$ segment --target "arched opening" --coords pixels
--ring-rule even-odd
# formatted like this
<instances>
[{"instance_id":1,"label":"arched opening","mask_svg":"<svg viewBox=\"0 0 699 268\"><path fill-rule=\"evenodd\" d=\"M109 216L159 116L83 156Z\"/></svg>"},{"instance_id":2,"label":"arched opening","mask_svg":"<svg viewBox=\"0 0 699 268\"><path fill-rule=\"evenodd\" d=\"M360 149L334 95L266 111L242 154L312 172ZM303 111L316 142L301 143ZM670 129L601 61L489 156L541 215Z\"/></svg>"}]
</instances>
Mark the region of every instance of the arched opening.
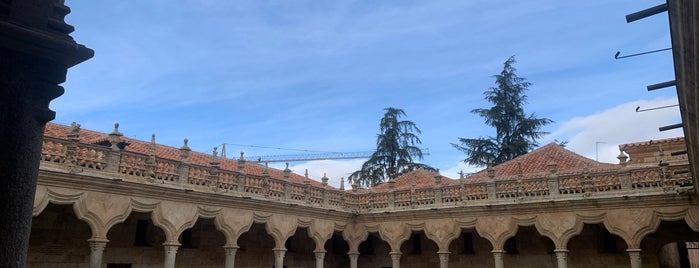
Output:
<instances>
[{"instance_id":1,"label":"arched opening","mask_svg":"<svg viewBox=\"0 0 699 268\"><path fill-rule=\"evenodd\" d=\"M555 246L551 239L538 233L535 227L531 226L520 226L515 236L508 238L504 245L505 252L504 261L507 266L516 267L548 267L555 268L557 264L554 252Z\"/></svg>"},{"instance_id":2,"label":"arched opening","mask_svg":"<svg viewBox=\"0 0 699 268\"><path fill-rule=\"evenodd\" d=\"M646 236L641 243L643 263L657 263L660 268L687 268L699 266L699 248L698 250L699 233L695 232L683 221L662 221L655 232Z\"/></svg>"},{"instance_id":3,"label":"arched opening","mask_svg":"<svg viewBox=\"0 0 699 268\"><path fill-rule=\"evenodd\" d=\"M428 238L423 231L418 231L412 233L409 239L404 242L401 246L402 257L401 258L401 267L439 267L439 259L437 253L439 249L436 243Z\"/></svg>"},{"instance_id":4,"label":"arched opening","mask_svg":"<svg viewBox=\"0 0 699 268\"><path fill-rule=\"evenodd\" d=\"M285 245L287 249L284 261L285 265L289 267L315 267L315 258L314 251L316 247L314 240L308 236L308 228L297 228L296 232L286 240Z\"/></svg>"},{"instance_id":5,"label":"arched opening","mask_svg":"<svg viewBox=\"0 0 699 268\"><path fill-rule=\"evenodd\" d=\"M358 261L358 267L392 267L392 262L389 254L391 250L390 245L386 241L382 240L378 233L370 233L365 241L361 242L358 248L360 255Z\"/></svg>"},{"instance_id":6,"label":"arched opening","mask_svg":"<svg viewBox=\"0 0 699 268\"><path fill-rule=\"evenodd\" d=\"M90 249L88 240L91 236L91 230L88 224L77 218L73 210L73 205L60 205L49 203L42 213L32 219L31 234L29 240L29 249L27 257L27 267L55 267L60 266L65 267L72 266L76 267L86 265L89 261L90 253Z\"/></svg>"},{"instance_id":7,"label":"arched opening","mask_svg":"<svg viewBox=\"0 0 699 268\"><path fill-rule=\"evenodd\" d=\"M334 232L330 239L325 243L324 247L326 251L325 259L325 263L324 267L334 268L337 267L350 267L350 262L348 254L349 250L349 245L344 239L341 232Z\"/></svg>"},{"instance_id":8,"label":"arched opening","mask_svg":"<svg viewBox=\"0 0 699 268\"><path fill-rule=\"evenodd\" d=\"M274 267L274 256L273 249L275 246L275 242L273 237L267 233L264 223L254 223L247 232L241 234L238 240L239 249L236 255L235 266L239 268Z\"/></svg>"},{"instance_id":9,"label":"arched opening","mask_svg":"<svg viewBox=\"0 0 699 268\"><path fill-rule=\"evenodd\" d=\"M164 231L153 224L150 213L132 212L124 222L116 224L108 231L107 236L109 240L104 252L103 261L109 267L120 267L143 266L162 266L164 259L164 250L162 245L166 239Z\"/></svg>"},{"instance_id":10,"label":"arched opening","mask_svg":"<svg viewBox=\"0 0 699 268\"><path fill-rule=\"evenodd\" d=\"M611 233L601 224L585 224L580 234L573 237L569 240L567 247L569 251L568 256L568 261L569 267L579 266L580 267L608 267L612 264L618 264L627 268L629 264L629 256L627 252L627 243L620 237Z\"/></svg>"},{"instance_id":11,"label":"arched opening","mask_svg":"<svg viewBox=\"0 0 699 268\"><path fill-rule=\"evenodd\" d=\"M199 218L193 227L185 230L180 234L179 241L181 245L177 253L176 260L177 266L191 267L214 266L222 266L225 262L225 251L223 248L226 242L225 235L216 228L213 219L209 219Z\"/></svg>"},{"instance_id":12,"label":"arched opening","mask_svg":"<svg viewBox=\"0 0 699 268\"><path fill-rule=\"evenodd\" d=\"M478 234L475 229L463 229L461 235L450 243L449 250L451 252L449 260L450 266L465 267L476 267L480 266L485 267L493 267L492 245L489 241Z\"/></svg>"}]
</instances>

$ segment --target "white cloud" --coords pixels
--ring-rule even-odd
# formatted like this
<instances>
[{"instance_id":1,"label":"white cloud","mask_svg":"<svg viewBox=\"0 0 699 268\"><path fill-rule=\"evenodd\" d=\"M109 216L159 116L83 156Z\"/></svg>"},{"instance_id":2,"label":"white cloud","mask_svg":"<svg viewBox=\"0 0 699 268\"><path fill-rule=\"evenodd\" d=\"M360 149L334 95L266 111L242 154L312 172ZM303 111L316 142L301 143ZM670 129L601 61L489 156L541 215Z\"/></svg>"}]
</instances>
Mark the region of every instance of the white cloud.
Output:
<instances>
[{"instance_id":1,"label":"white cloud","mask_svg":"<svg viewBox=\"0 0 699 268\"><path fill-rule=\"evenodd\" d=\"M659 133L658 127L674 124L680 122L680 117L678 109L674 107L643 112L636 112L636 107L643 109L673 105L677 103L677 98L659 98L652 100L641 100L625 103L585 117L576 117L561 123L559 128L547 137L541 144L544 145L556 139L560 141L568 141L566 148L591 159L598 159L602 162L617 163L617 157L619 153L618 146L620 144L674 137L683 136L682 128ZM467 165L461 161L456 161L453 165L442 167L441 174L454 179L459 178L459 172L472 173L477 172L483 169Z\"/></svg>"},{"instance_id":2,"label":"white cloud","mask_svg":"<svg viewBox=\"0 0 699 268\"><path fill-rule=\"evenodd\" d=\"M618 148L619 144L674 137L683 136L682 128L661 132L657 129L663 126L675 124L681 121L678 109L674 107L643 112L636 112L636 108L640 106L640 110L677 104L677 98L660 98L652 100L640 100L622 104L589 116L573 118L562 123L560 128L552 133L547 139L568 140L567 148L586 157L604 162L617 163L616 157L619 153Z\"/></svg>"},{"instance_id":3,"label":"white cloud","mask_svg":"<svg viewBox=\"0 0 699 268\"><path fill-rule=\"evenodd\" d=\"M470 165L465 164L462 160L457 160L454 165L443 170L440 169L440 174L449 178L456 179L460 178L460 172L464 172L466 176L467 175L471 173L475 173L483 169L483 168L479 167L475 167Z\"/></svg>"}]
</instances>

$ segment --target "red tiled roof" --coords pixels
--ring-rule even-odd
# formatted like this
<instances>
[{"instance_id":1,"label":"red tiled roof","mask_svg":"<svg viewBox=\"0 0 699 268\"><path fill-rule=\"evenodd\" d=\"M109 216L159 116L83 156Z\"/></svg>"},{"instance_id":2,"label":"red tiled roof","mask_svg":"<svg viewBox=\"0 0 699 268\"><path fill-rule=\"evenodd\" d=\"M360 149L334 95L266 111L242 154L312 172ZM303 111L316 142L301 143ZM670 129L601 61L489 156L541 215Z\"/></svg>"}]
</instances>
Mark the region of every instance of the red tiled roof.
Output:
<instances>
[{"instance_id":1,"label":"red tiled roof","mask_svg":"<svg viewBox=\"0 0 699 268\"><path fill-rule=\"evenodd\" d=\"M531 152L501 164L492 168L495 169L494 178L496 180L516 179L520 174L525 178L548 174L549 172L549 162L553 161L556 164L557 174L579 171L586 167L591 171L600 171L616 169L617 165L599 162L589 159L570 151L555 143L550 143ZM488 175L487 168L466 178L465 183L482 182L488 180Z\"/></svg>"},{"instance_id":2,"label":"red tiled roof","mask_svg":"<svg viewBox=\"0 0 699 268\"><path fill-rule=\"evenodd\" d=\"M180 149L166 145L156 144L155 149L155 153L156 157L176 161L180 161ZM70 130L69 126L52 123L48 122L43 135L50 137L65 139ZM79 142L93 144L97 141L105 141L109 134L107 134L85 129L80 129ZM124 151L148 155L151 142L138 140L128 140L129 144L124 149ZM211 154L200 153L192 151L189 155L189 162L193 164L204 166L209 166L212 158ZM262 176L265 166L252 162L245 162L244 171L248 174ZM220 168L224 170L237 171L238 161L233 159L218 158ZM284 179L282 170L269 168L268 173L271 178L280 179ZM296 183L304 183L305 177L294 173L290 173L289 181ZM323 187L322 183L314 180L310 178L310 184L319 187ZM334 187L328 185L328 187L334 189Z\"/></svg>"},{"instance_id":3,"label":"red tiled roof","mask_svg":"<svg viewBox=\"0 0 699 268\"><path fill-rule=\"evenodd\" d=\"M394 179L394 189L398 190L412 187L413 180L414 182L415 180L416 188L422 188L431 187L435 186L435 176L437 176L437 173L422 169L418 169L404 174ZM375 186L371 188L376 191L386 191L390 189L388 181ZM442 185L448 185L457 184L459 180L456 180L443 176L442 175L441 182Z\"/></svg>"},{"instance_id":4,"label":"red tiled roof","mask_svg":"<svg viewBox=\"0 0 699 268\"><path fill-rule=\"evenodd\" d=\"M684 137L674 137L676 138L671 138L656 140L652 140L640 142L630 143L618 145L621 150L624 150L632 148L641 147L652 145L656 145L677 144L685 144Z\"/></svg>"}]
</instances>

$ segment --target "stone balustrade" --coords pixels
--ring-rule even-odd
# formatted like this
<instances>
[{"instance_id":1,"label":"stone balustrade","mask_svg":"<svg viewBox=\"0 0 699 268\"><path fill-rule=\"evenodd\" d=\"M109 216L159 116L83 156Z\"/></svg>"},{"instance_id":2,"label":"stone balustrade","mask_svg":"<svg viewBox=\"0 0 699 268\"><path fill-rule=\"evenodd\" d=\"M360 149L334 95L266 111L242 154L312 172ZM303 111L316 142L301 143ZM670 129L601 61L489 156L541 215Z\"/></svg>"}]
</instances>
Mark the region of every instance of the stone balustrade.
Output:
<instances>
[{"instance_id":1,"label":"stone balustrade","mask_svg":"<svg viewBox=\"0 0 699 268\"><path fill-rule=\"evenodd\" d=\"M442 183L440 175L434 186L414 185L407 188L339 190L326 184L319 186L312 184L307 180L303 183L291 182L286 174L283 178L273 178L266 174L246 174L241 167L234 171L219 168L216 158L207 166L190 163L186 157L188 148L183 149L183 156L179 161L157 157L153 154L141 154L98 145L78 143L75 139L63 139L45 136L42 149L42 168L62 168L71 173L85 173L91 176L140 183L160 184L198 191L245 197L353 212L367 212L464 206L527 202L548 202L558 200L608 198L613 196L673 194L693 187L691 174L687 162L670 164L662 163L656 166L631 167L619 165L618 169L599 172L584 170L562 174L551 173L525 178L521 176L513 178L473 182L467 177L462 178L456 183Z\"/></svg>"}]
</instances>

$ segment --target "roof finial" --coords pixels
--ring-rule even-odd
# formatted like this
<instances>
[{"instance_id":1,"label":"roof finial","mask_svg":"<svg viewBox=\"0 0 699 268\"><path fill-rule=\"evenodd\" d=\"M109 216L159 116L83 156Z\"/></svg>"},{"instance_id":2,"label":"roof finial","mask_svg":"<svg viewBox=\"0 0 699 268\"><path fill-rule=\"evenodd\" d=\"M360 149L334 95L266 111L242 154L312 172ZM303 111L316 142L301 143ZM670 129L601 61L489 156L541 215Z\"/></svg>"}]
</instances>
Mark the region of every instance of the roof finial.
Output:
<instances>
[{"instance_id":1,"label":"roof finial","mask_svg":"<svg viewBox=\"0 0 699 268\"><path fill-rule=\"evenodd\" d=\"M324 173L323 177L321 179L323 185L326 186L328 183L328 179L326 175L326 173Z\"/></svg>"},{"instance_id":2,"label":"roof finial","mask_svg":"<svg viewBox=\"0 0 699 268\"><path fill-rule=\"evenodd\" d=\"M310 180L308 176L308 171L309 170L305 169L304 176L305 176L304 180L304 184L310 184Z\"/></svg>"},{"instance_id":3,"label":"roof finial","mask_svg":"<svg viewBox=\"0 0 699 268\"><path fill-rule=\"evenodd\" d=\"M213 164L215 164L213 163L218 164L218 151L217 153L218 147L214 147L213 149L211 163Z\"/></svg>"},{"instance_id":4,"label":"roof finial","mask_svg":"<svg viewBox=\"0 0 699 268\"><path fill-rule=\"evenodd\" d=\"M262 173L264 175L268 175L269 173L268 169L269 170L268 162L265 162L265 166Z\"/></svg>"},{"instance_id":5,"label":"roof finial","mask_svg":"<svg viewBox=\"0 0 699 268\"><path fill-rule=\"evenodd\" d=\"M149 146L149 155L155 155L156 143L155 136L154 132L151 137L151 140Z\"/></svg>"},{"instance_id":6,"label":"roof finial","mask_svg":"<svg viewBox=\"0 0 699 268\"><path fill-rule=\"evenodd\" d=\"M619 165L624 166L626 166L628 163L628 158L629 158L621 148L619 150L620 152L617 158L619 161Z\"/></svg>"},{"instance_id":7,"label":"roof finial","mask_svg":"<svg viewBox=\"0 0 699 268\"><path fill-rule=\"evenodd\" d=\"M283 171L283 177L288 180L290 176L291 170L289 168L289 164L290 163L286 162L286 166L284 170Z\"/></svg>"},{"instance_id":8,"label":"roof finial","mask_svg":"<svg viewBox=\"0 0 699 268\"><path fill-rule=\"evenodd\" d=\"M188 159L189 154L191 151L191 150L188 145L188 139L186 138L185 137L183 145L180 149L180 160L183 161L187 161Z\"/></svg>"},{"instance_id":9,"label":"roof finial","mask_svg":"<svg viewBox=\"0 0 699 268\"><path fill-rule=\"evenodd\" d=\"M345 190L344 183L345 185L345 181L344 177L341 177L340 186L340 190L344 191Z\"/></svg>"},{"instance_id":10,"label":"roof finial","mask_svg":"<svg viewBox=\"0 0 699 268\"><path fill-rule=\"evenodd\" d=\"M550 160L547 164L547 165L549 168L550 173L553 174L557 172L557 164L554 160L554 156L552 155L550 156Z\"/></svg>"},{"instance_id":11,"label":"roof finial","mask_svg":"<svg viewBox=\"0 0 699 268\"><path fill-rule=\"evenodd\" d=\"M109 141L111 145L111 149L115 151L119 151L120 149L118 146L118 145L121 141L121 137L124 135L118 131L119 125L119 123L115 123L114 126L114 131L108 135L109 137Z\"/></svg>"}]
</instances>

